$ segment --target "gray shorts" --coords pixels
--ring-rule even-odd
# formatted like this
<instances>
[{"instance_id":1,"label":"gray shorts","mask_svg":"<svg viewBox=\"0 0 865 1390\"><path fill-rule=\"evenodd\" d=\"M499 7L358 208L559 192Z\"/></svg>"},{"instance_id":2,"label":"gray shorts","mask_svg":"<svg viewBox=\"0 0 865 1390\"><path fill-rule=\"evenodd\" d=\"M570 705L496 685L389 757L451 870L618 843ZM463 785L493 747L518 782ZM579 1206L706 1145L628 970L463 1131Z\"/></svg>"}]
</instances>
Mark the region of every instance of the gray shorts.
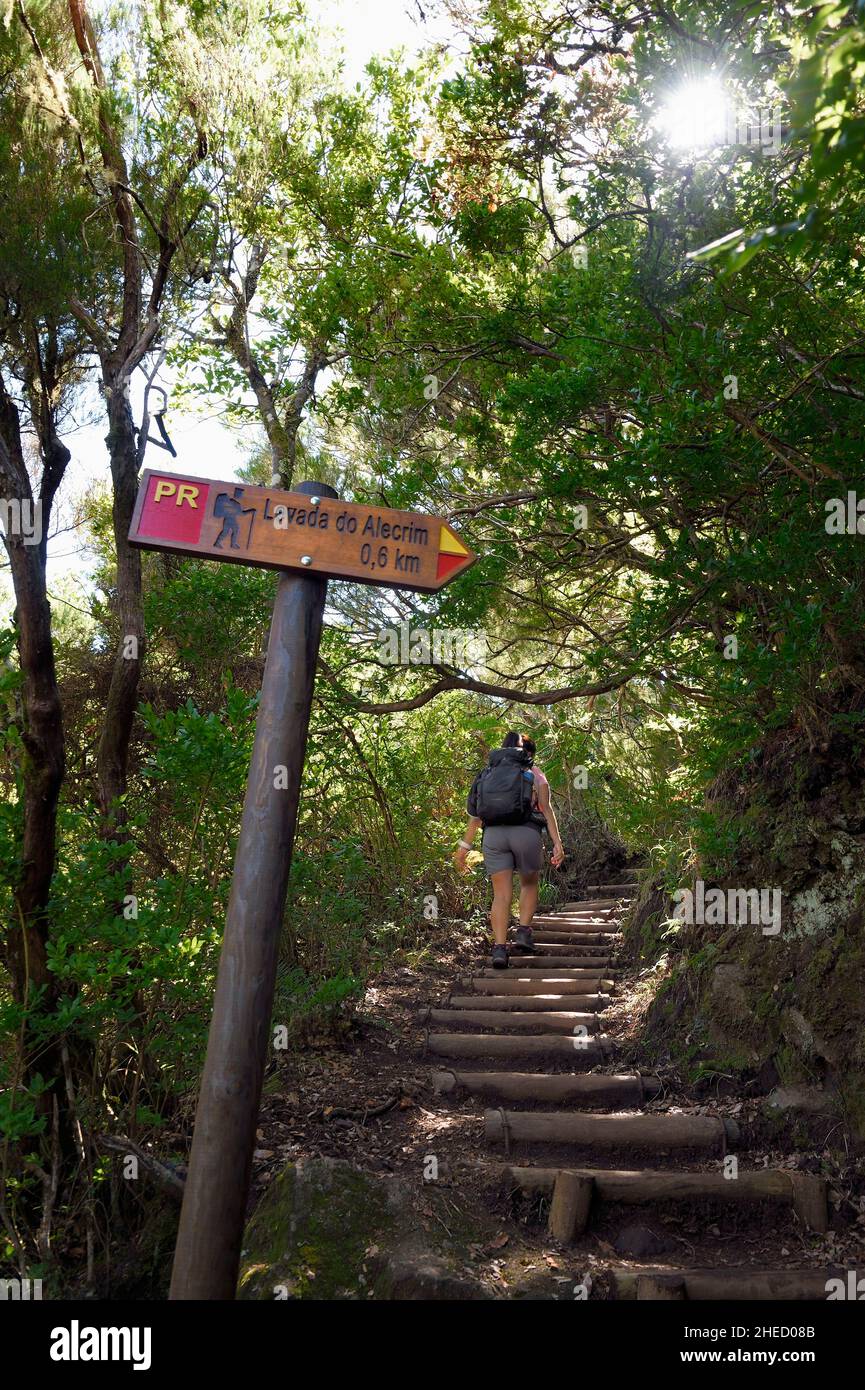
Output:
<instances>
[{"instance_id":1,"label":"gray shorts","mask_svg":"<svg viewBox=\"0 0 865 1390\"><path fill-rule=\"evenodd\" d=\"M541 830L530 824L489 826L483 830L483 854L485 869L489 875L505 870L515 870L520 873L534 873L541 869L543 861L543 844Z\"/></svg>"}]
</instances>

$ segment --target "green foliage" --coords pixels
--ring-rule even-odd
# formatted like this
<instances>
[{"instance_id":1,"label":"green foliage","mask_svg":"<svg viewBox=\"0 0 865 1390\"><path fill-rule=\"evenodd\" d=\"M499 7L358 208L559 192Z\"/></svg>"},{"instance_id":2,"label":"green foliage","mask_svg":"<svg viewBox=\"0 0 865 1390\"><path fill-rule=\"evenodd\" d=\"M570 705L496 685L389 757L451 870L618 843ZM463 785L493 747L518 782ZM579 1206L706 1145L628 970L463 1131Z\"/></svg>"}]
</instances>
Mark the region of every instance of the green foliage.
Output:
<instances>
[{"instance_id":1,"label":"green foliage","mask_svg":"<svg viewBox=\"0 0 865 1390\"><path fill-rule=\"evenodd\" d=\"M861 108L861 90L865 69L865 12L861 0L831 0L802 13L802 21L788 37L789 62L783 86L790 113L789 139L799 162L803 145L809 150L803 178L795 187L795 217L743 234L741 228L715 240L693 254L696 261L717 261L724 276L740 271L754 256L780 242L787 242L789 253L813 254L814 244L831 236L839 212L857 199L865 173L865 120Z\"/></svg>"}]
</instances>

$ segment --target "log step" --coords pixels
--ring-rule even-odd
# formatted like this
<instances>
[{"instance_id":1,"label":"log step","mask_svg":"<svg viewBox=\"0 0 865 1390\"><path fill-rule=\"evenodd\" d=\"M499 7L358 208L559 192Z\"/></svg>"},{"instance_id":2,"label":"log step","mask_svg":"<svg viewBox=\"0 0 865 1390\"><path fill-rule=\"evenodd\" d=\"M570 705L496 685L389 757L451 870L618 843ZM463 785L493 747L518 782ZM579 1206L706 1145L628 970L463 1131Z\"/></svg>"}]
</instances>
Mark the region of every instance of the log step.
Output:
<instances>
[{"instance_id":1,"label":"log step","mask_svg":"<svg viewBox=\"0 0 865 1390\"><path fill-rule=\"evenodd\" d=\"M436 1055L451 1057L513 1057L542 1058L566 1060L573 1066L591 1065L614 1056L615 1046L613 1040L604 1034L596 1033L584 1038L576 1038L570 1034L548 1035L452 1034L429 1032L426 1039L427 1049Z\"/></svg>"},{"instance_id":2,"label":"log step","mask_svg":"<svg viewBox=\"0 0 865 1390\"><path fill-rule=\"evenodd\" d=\"M583 968L589 968L593 966L600 970L608 969L618 963L616 953L609 950L605 952L588 952L579 944L565 945L563 949L548 950L542 945L535 957L525 957L525 959L537 959L537 955L541 955L547 962L551 968L555 968L560 961L567 958L579 957L589 961L591 965ZM510 958L512 968L518 968L521 958L515 956Z\"/></svg>"},{"instance_id":3,"label":"log step","mask_svg":"<svg viewBox=\"0 0 865 1390\"><path fill-rule=\"evenodd\" d=\"M574 945L576 949L609 950L614 949L623 937L619 931L587 932L554 926L541 928L534 940L538 941L540 934L548 938L547 945Z\"/></svg>"},{"instance_id":4,"label":"log step","mask_svg":"<svg viewBox=\"0 0 865 1390\"><path fill-rule=\"evenodd\" d=\"M556 956L554 960L536 955L515 957L514 962L509 968L521 971L525 969L542 969L548 972L553 968L557 971L561 968L587 968L598 963L597 959L584 956ZM484 973L489 969L494 969L487 964ZM493 973L505 973L501 971Z\"/></svg>"},{"instance_id":5,"label":"log step","mask_svg":"<svg viewBox=\"0 0 865 1390\"><path fill-rule=\"evenodd\" d=\"M626 1204L673 1201L716 1200L733 1204L768 1201L791 1205L805 1227L824 1234L828 1228L827 1186L825 1180L811 1174L777 1170L739 1171L737 1178L728 1180L720 1173L688 1172L670 1172L654 1170L605 1170L577 1168L566 1170L593 1177L596 1196L603 1200ZM526 1191L549 1194L553 1191L559 1169L511 1166L504 1170L505 1180ZM573 1078L578 1081L596 1081L604 1078L593 1076ZM643 1085L659 1084L657 1078L644 1078Z\"/></svg>"},{"instance_id":6,"label":"log step","mask_svg":"<svg viewBox=\"0 0 865 1390\"><path fill-rule=\"evenodd\" d=\"M590 899L560 903L549 908L545 905L541 905L541 910L548 910L554 914L581 913L585 914L598 913L608 914L616 911L619 899L611 895L599 895Z\"/></svg>"},{"instance_id":7,"label":"log step","mask_svg":"<svg viewBox=\"0 0 865 1390\"><path fill-rule=\"evenodd\" d=\"M511 1031L526 1031L536 1033L562 1033L580 1027L592 1032L598 1028L596 1012L582 1012L560 1011L546 1014L514 1011L486 1011L480 1008L454 1009L429 1008L421 1018L428 1023L458 1026L470 1025Z\"/></svg>"},{"instance_id":8,"label":"log step","mask_svg":"<svg viewBox=\"0 0 865 1390\"><path fill-rule=\"evenodd\" d=\"M511 995L520 996L543 995L570 996L579 995L586 996L598 993L608 993L614 982L594 972L578 978L557 975L552 970L549 975L515 978L510 975L497 979L493 976L502 976L505 972L498 971L489 976L464 977L459 982L460 989L490 995Z\"/></svg>"},{"instance_id":9,"label":"log step","mask_svg":"<svg viewBox=\"0 0 865 1390\"><path fill-rule=\"evenodd\" d=\"M561 951L573 953L583 953L593 955L614 954L619 946L618 938L610 936L588 941L578 933L564 932L549 930L533 938L539 950L546 952L554 952ZM518 953L514 951L512 956L516 957Z\"/></svg>"},{"instance_id":10,"label":"log step","mask_svg":"<svg viewBox=\"0 0 865 1390\"><path fill-rule=\"evenodd\" d=\"M541 927L547 931L566 931L570 934L584 936L596 936L600 938L600 944L604 944L607 937L620 934L619 924L615 921L605 921L594 919L584 922L577 919L573 920L546 918L535 918L532 923L533 927Z\"/></svg>"},{"instance_id":11,"label":"log step","mask_svg":"<svg viewBox=\"0 0 865 1390\"><path fill-rule=\"evenodd\" d=\"M552 930L567 930L584 932L588 929L605 936L612 931L618 930L620 925L618 916L596 915L560 915L549 913L539 913L532 920L532 926Z\"/></svg>"},{"instance_id":12,"label":"log step","mask_svg":"<svg viewBox=\"0 0 865 1390\"><path fill-rule=\"evenodd\" d=\"M616 917L619 912L618 899L607 899L588 904L561 905L554 907L540 906L536 911L538 915L545 915L575 918L586 918L597 916L606 919Z\"/></svg>"},{"instance_id":13,"label":"log step","mask_svg":"<svg viewBox=\"0 0 865 1390\"><path fill-rule=\"evenodd\" d=\"M485 1134L488 1143L511 1142L534 1142L631 1148L690 1149L724 1153L728 1143L735 1143L740 1132L734 1121L715 1116L657 1115L631 1114L591 1115L578 1112L565 1113L508 1111L496 1109L485 1111Z\"/></svg>"},{"instance_id":14,"label":"log step","mask_svg":"<svg viewBox=\"0 0 865 1390\"><path fill-rule=\"evenodd\" d=\"M623 913L627 905L622 902L618 902L614 905L589 908L577 905L572 908L546 912L542 911L536 915L555 918L561 921L566 921L584 925L594 922L614 927L620 924Z\"/></svg>"},{"instance_id":15,"label":"log step","mask_svg":"<svg viewBox=\"0 0 865 1390\"><path fill-rule=\"evenodd\" d=\"M440 1071L433 1073L434 1090L440 1094L462 1089L473 1095L494 1097L502 1100L559 1102L576 1101L583 1104L642 1104L644 1097L651 1100L661 1093L661 1083L656 1076L606 1075L600 1073L566 1074L550 1074L494 1072ZM508 1169L510 1173L551 1174L554 1182L555 1169ZM546 1191L546 1186L538 1185L537 1190ZM515 1179L518 1185L527 1185Z\"/></svg>"},{"instance_id":16,"label":"log step","mask_svg":"<svg viewBox=\"0 0 865 1390\"><path fill-rule=\"evenodd\" d=\"M497 995L479 996L474 994L450 995L445 1003L449 1009L514 1011L519 1010L530 1012L566 1012L561 1015L571 1017L566 1011L576 1006L583 1012L598 1013L610 1005L610 995L598 993L565 996L553 993L526 995Z\"/></svg>"},{"instance_id":17,"label":"log step","mask_svg":"<svg viewBox=\"0 0 865 1390\"><path fill-rule=\"evenodd\" d=\"M552 981L559 984L566 980L571 980L578 984L591 984L591 990L584 990L585 994L595 994L599 978L609 979L606 968L599 970L597 966L573 965L562 965L557 959L555 967L549 965L546 970L527 970L523 972L495 970L490 966L483 970L477 970L470 979L477 980L498 980L498 985L490 994L498 994L500 985L502 994L508 994L512 981L521 980L533 981L538 987L538 991L530 990L530 994L548 994L548 990L539 987Z\"/></svg>"},{"instance_id":18,"label":"log step","mask_svg":"<svg viewBox=\"0 0 865 1390\"><path fill-rule=\"evenodd\" d=\"M579 933L549 931L534 936L535 944L541 952L546 954L559 952L572 953L585 950L591 952L611 952L611 943L607 940L603 940L597 943L586 943ZM513 952L514 957L519 953Z\"/></svg>"},{"instance_id":19,"label":"log step","mask_svg":"<svg viewBox=\"0 0 865 1390\"><path fill-rule=\"evenodd\" d=\"M560 910L565 912L582 911L593 911L598 909L615 907L621 901L617 896L600 898L570 901L563 904Z\"/></svg>"},{"instance_id":20,"label":"log step","mask_svg":"<svg viewBox=\"0 0 865 1390\"><path fill-rule=\"evenodd\" d=\"M610 1270L618 1299L664 1299L675 1298L696 1301L716 1300L731 1301L826 1301L833 1288L846 1289L856 1284L856 1272L833 1266L820 1269L786 1270L752 1269L740 1266L727 1269L675 1269L668 1267L636 1269L614 1268Z\"/></svg>"},{"instance_id":21,"label":"log step","mask_svg":"<svg viewBox=\"0 0 865 1390\"><path fill-rule=\"evenodd\" d=\"M612 933L594 931L585 933L579 932L574 932L567 928L567 935L580 935L580 946L587 948L609 949L609 937ZM558 935L558 927L544 928L554 935Z\"/></svg>"},{"instance_id":22,"label":"log step","mask_svg":"<svg viewBox=\"0 0 865 1390\"><path fill-rule=\"evenodd\" d=\"M542 946L547 952L551 949L558 950L575 948L580 949L586 948L585 940L580 933L566 932L547 929L534 933L534 941L537 946ZM598 945L597 949L602 950L607 949L606 943Z\"/></svg>"}]
</instances>

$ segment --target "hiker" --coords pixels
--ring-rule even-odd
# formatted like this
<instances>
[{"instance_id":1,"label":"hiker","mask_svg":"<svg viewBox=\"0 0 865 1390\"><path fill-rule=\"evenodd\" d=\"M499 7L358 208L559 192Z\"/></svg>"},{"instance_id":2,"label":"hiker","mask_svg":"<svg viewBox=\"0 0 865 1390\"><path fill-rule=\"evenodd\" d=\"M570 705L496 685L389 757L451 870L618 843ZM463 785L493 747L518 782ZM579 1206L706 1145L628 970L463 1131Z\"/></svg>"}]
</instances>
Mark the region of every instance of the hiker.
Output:
<instances>
[{"instance_id":1,"label":"hiker","mask_svg":"<svg viewBox=\"0 0 865 1390\"><path fill-rule=\"evenodd\" d=\"M559 868L565 856L546 778L532 770L534 743L513 730L505 736L501 748L491 751L487 766L474 780L467 803L470 819L454 859L461 872L467 872L466 858L479 828L483 826L483 853L485 869L492 882L493 900L490 914L493 937L492 965L498 969L508 967L508 932L511 920L514 871L520 877L520 914L513 947L514 954L536 954L531 923L537 907L539 874L543 860L542 831L545 823L553 840L552 866Z\"/></svg>"}]
</instances>

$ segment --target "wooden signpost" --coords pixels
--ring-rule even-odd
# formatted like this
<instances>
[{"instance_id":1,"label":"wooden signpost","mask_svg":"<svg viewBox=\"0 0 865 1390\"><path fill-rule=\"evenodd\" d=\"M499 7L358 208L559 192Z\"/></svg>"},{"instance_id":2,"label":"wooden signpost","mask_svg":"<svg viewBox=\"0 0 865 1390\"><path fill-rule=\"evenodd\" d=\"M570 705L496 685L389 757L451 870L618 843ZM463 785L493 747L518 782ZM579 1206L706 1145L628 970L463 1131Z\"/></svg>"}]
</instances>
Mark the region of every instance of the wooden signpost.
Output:
<instances>
[{"instance_id":1,"label":"wooden signpost","mask_svg":"<svg viewBox=\"0 0 865 1390\"><path fill-rule=\"evenodd\" d=\"M337 501L323 487L313 494L145 471L143 475L129 535L132 544L199 557L355 580L363 583L422 591L437 591L472 564L474 557L448 524L427 515Z\"/></svg>"},{"instance_id":2,"label":"wooden signpost","mask_svg":"<svg viewBox=\"0 0 865 1390\"><path fill-rule=\"evenodd\" d=\"M142 477L128 540L137 546L282 570L275 600L253 746L172 1275L171 1300L234 1299L264 1070L268 1053L278 948L286 896L328 577L433 593L473 564L474 556L445 522L429 516L341 502L331 487L306 481L294 492L146 471Z\"/></svg>"}]
</instances>

